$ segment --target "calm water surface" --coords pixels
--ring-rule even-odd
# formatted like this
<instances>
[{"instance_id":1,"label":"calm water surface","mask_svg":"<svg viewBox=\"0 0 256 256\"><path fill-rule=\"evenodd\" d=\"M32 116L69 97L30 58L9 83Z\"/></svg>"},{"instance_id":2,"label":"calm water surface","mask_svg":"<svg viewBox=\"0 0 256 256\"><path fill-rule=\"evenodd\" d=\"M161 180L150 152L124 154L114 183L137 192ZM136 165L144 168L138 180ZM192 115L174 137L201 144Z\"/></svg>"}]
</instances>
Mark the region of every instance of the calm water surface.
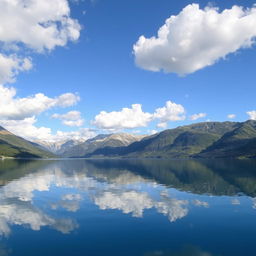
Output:
<instances>
[{"instance_id":1,"label":"calm water surface","mask_svg":"<svg viewBox=\"0 0 256 256\"><path fill-rule=\"evenodd\" d=\"M182 161L152 160L99 160L25 161L4 160L0 162L0 256L54 256L58 255L79 256L90 255L144 256L256 256L256 161L249 160L231 161L198 161L190 160Z\"/></svg>"}]
</instances>

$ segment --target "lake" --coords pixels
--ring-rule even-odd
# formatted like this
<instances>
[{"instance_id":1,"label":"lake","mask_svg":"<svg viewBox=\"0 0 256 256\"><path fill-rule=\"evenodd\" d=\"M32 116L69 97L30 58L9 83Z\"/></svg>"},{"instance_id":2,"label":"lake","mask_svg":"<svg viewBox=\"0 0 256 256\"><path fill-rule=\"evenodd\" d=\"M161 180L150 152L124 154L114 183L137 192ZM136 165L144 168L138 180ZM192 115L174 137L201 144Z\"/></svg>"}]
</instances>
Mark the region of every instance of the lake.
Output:
<instances>
[{"instance_id":1,"label":"lake","mask_svg":"<svg viewBox=\"0 0 256 256\"><path fill-rule=\"evenodd\" d=\"M15 160L2 160L0 166L0 256L53 256L57 255L80 256L88 255L147 256L255 256L256 220L256 160L215 160L207 161L185 160L65 160L57 161L39 160L35 161Z\"/></svg>"}]
</instances>

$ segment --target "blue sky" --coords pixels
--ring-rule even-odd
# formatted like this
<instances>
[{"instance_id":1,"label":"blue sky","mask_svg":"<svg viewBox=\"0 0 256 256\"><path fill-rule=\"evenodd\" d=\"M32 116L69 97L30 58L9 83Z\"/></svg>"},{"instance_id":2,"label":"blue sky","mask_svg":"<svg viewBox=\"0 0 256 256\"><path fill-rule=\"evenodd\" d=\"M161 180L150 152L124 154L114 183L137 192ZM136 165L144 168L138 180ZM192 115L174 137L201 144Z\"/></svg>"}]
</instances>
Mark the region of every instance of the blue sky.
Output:
<instances>
[{"instance_id":1,"label":"blue sky","mask_svg":"<svg viewBox=\"0 0 256 256\"><path fill-rule=\"evenodd\" d=\"M2 80L3 86L7 88L14 87L17 91L16 98L27 98L41 92L51 99L65 93L73 93L80 97L80 101L75 100L74 104L67 104L63 108L57 104L45 109L39 113L32 113L18 118L3 116L1 124L21 136L29 137L27 132L17 128L19 122L25 119L34 117L34 121L29 124L37 128L43 127L51 129L50 134L54 134L58 131L65 132L63 138L71 132L86 128L90 129L88 136L94 133L121 131L149 133L153 130L160 131L164 128L172 128L177 126L206 120L219 121L231 120L226 117L230 114L235 114L234 121L243 121L251 117L246 112L255 110L255 67L256 51L253 43L248 47L241 46L232 53L230 49L232 42L226 46L227 54L214 60L214 63L184 75L173 72L151 71L145 67L144 62L158 60L163 51L157 56L157 50L143 57L143 65L136 65L136 55L133 51L133 47L143 34L147 39L157 35L159 29L171 15L179 15L185 7L193 3L198 3L202 11L206 6L219 7L218 13L235 5L252 8L255 1L217 1L211 2L201 1L133 0L126 1L112 0L104 0L84 1L69 1L68 5L71 11L70 19L75 20L80 24L80 35L66 41L63 46L56 45L53 49L46 48L42 51L38 51L38 46L31 47L21 39L21 46L19 50L6 50L4 45L1 52L7 56L11 54L29 58L34 65L28 71L19 70L19 74L15 74L16 81L11 83ZM110 128L103 128L104 118L116 118L116 116L100 116L103 120L95 123L95 117L102 111L108 113L120 111L124 108L131 108L131 104L141 104L143 112L154 114L158 108L163 108L168 100L184 108L184 113L180 112L180 120L152 117L148 117L152 121L147 120L130 129L120 127L119 123ZM83 125L77 127L63 124L69 117L60 116L70 111L79 111L81 116L76 118L84 119ZM202 118L195 120L191 120L191 115L203 113ZM252 30L250 40L254 40L256 32ZM231 27L230 33L236 32L236 27ZM7 39L2 39L0 33L0 41L6 43ZM165 123L160 127L156 127L157 123ZM8 0L3 0L4 4L8 5ZM203 37L211 37L206 32ZM36 133L30 139L36 139ZM23 0L15 0L19 3ZM57 0L61 3L66 1ZM197 36L193 39L199 40Z\"/></svg>"}]
</instances>

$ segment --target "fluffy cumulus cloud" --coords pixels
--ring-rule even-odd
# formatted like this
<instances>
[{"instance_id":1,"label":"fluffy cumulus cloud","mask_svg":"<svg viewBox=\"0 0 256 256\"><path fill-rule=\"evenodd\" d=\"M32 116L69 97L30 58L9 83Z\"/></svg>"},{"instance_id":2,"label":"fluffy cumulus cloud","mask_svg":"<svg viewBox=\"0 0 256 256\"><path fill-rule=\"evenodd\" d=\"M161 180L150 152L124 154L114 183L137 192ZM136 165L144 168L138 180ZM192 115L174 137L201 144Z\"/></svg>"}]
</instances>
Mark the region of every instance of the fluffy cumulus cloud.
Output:
<instances>
[{"instance_id":1,"label":"fluffy cumulus cloud","mask_svg":"<svg viewBox=\"0 0 256 256\"><path fill-rule=\"evenodd\" d=\"M46 111L57 107L66 108L74 105L81 99L77 94L67 93L52 98L40 93L26 97L21 98L16 96L17 92L14 87L7 87L0 84L0 125L2 126L11 132L17 135L33 141L39 141L39 140L55 142L60 141L65 141L71 139L77 140L88 139L96 135L94 130L86 128L80 128L79 130L66 132L58 131L54 134L51 129L43 126L39 127L36 125L37 121L37 116ZM55 114L54 117L62 120L63 124L70 126L74 126L78 127L82 126L84 121L81 117L80 112L75 111L71 111L63 115Z\"/></svg>"},{"instance_id":2,"label":"fluffy cumulus cloud","mask_svg":"<svg viewBox=\"0 0 256 256\"><path fill-rule=\"evenodd\" d=\"M95 117L95 120L91 123L101 129L117 130L126 129L131 129L139 127L146 127L153 117L150 113L143 112L141 104L134 104L129 108L124 108L120 111L116 111L110 112L103 111Z\"/></svg>"},{"instance_id":3,"label":"fluffy cumulus cloud","mask_svg":"<svg viewBox=\"0 0 256 256\"><path fill-rule=\"evenodd\" d=\"M32 62L30 57L20 57L22 51L22 56L31 50L40 53L53 50L57 46L65 46L68 41L75 41L79 38L81 28L78 22L70 17L70 8L67 0L57 0L53 1L49 0L2 0L0 3L0 45L1 49L0 58L0 84L14 82L16 76L19 72L28 70L32 68Z\"/></svg>"},{"instance_id":4,"label":"fluffy cumulus cloud","mask_svg":"<svg viewBox=\"0 0 256 256\"><path fill-rule=\"evenodd\" d=\"M11 120L20 120L37 115L51 108L56 107L67 107L73 105L79 101L79 96L74 94L70 93L63 94L55 98L51 98L41 93L24 98L20 98L16 97L16 89L12 87L8 88L0 85L0 99L1 97L0 106L0 119L2 120L6 119Z\"/></svg>"},{"instance_id":5,"label":"fluffy cumulus cloud","mask_svg":"<svg viewBox=\"0 0 256 256\"><path fill-rule=\"evenodd\" d=\"M17 135L33 141L52 141L50 142L65 141L71 139L77 140L84 139L88 139L96 135L95 131L90 129L82 128L76 131L65 132L59 131L53 133L51 129L43 126L39 127L36 126L37 120L37 116L46 111L57 107L66 108L74 105L81 99L77 94L67 93L52 98L40 93L26 97L17 97L17 90L13 87L7 87L0 84L0 125L2 126L11 132ZM63 124L70 126L74 126L78 127L83 125L83 120L81 117L80 112L75 111L71 111L63 115L55 115L55 118L58 118L62 120Z\"/></svg>"},{"instance_id":6,"label":"fluffy cumulus cloud","mask_svg":"<svg viewBox=\"0 0 256 256\"><path fill-rule=\"evenodd\" d=\"M30 59L30 58L18 58L16 54L8 56L0 53L0 84L2 84L8 82L14 82L16 76L19 72L26 71L32 68L32 63Z\"/></svg>"},{"instance_id":7,"label":"fluffy cumulus cloud","mask_svg":"<svg viewBox=\"0 0 256 256\"><path fill-rule=\"evenodd\" d=\"M25 138L29 140L47 140L52 137L51 136L51 129L47 127L36 127L35 124L38 120L34 117L30 117L22 120L0 120L0 125L2 126L9 131L21 137Z\"/></svg>"},{"instance_id":8,"label":"fluffy cumulus cloud","mask_svg":"<svg viewBox=\"0 0 256 256\"><path fill-rule=\"evenodd\" d=\"M65 136L69 137L84 133L84 131L77 131L76 134L57 132L57 134L52 134L51 129L44 127L36 127L37 116L46 111L55 107L68 107L76 104L79 100L79 96L72 93L66 93L54 98L49 97L42 93L38 93L30 96L21 98L16 95L17 93L15 88L5 86L5 84L15 82L18 73L29 70L33 67L32 60L30 56L31 52L38 53L50 52L58 46L64 46L70 41L75 41L79 39L81 27L76 19L71 18L69 3L67 0L2 0L0 3L0 96L1 100L0 105L0 124L11 131L20 136L31 139L54 139ZM74 120L70 116L71 120L63 120L63 123L70 126L81 126L83 122L82 118Z\"/></svg>"},{"instance_id":9,"label":"fluffy cumulus cloud","mask_svg":"<svg viewBox=\"0 0 256 256\"><path fill-rule=\"evenodd\" d=\"M153 135L158 133L158 131L156 130L148 130L148 134Z\"/></svg>"},{"instance_id":10,"label":"fluffy cumulus cloud","mask_svg":"<svg viewBox=\"0 0 256 256\"><path fill-rule=\"evenodd\" d=\"M161 108L156 109L154 115L154 119L158 119L160 122L158 125L158 127L162 128L166 128L169 121L180 121L185 119L185 110L183 106L170 101L167 101L165 106Z\"/></svg>"},{"instance_id":11,"label":"fluffy cumulus cloud","mask_svg":"<svg viewBox=\"0 0 256 256\"><path fill-rule=\"evenodd\" d=\"M74 105L81 99L78 95L71 93L66 93L53 98L47 96L41 93L26 97L21 98L16 96L17 92L14 87L7 87L0 84L0 98L2 99L0 102L0 125L11 132L26 139L33 141L46 141L54 143L60 141L88 139L93 137L97 134L94 130L87 128L81 128L75 131L64 132L59 130L55 133L48 127L41 126L39 127L36 125L37 121L37 116L46 111L57 107L66 108ZM84 121L81 117L80 112L75 111L71 111L63 115L54 114L54 117L61 119L63 124L70 126L74 126L78 127L82 126Z\"/></svg>"},{"instance_id":12,"label":"fluffy cumulus cloud","mask_svg":"<svg viewBox=\"0 0 256 256\"><path fill-rule=\"evenodd\" d=\"M252 120L256 120L256 111L255 110L253 111L248 111L247 114L249 115L249 119Z\"/></svg>"},{"instance_id":13,"label":"fluffy cumulus cloud","mask_svg":"<svg viewBox=\"0 0 256 256\"><path fill-rule=\"evenodd\" d=\"M233 119L236 118L236 115L234 114L230 114L226 117L229 119Z\"/></svg>"},{"instance_id":14,"label":"fluffy cumulus cloud","mask_svg":"<svg viewBox=\"0 0 256 256\"><path fill-rule=\"evenodd\" d=\"M64 114L53 114L51 118L60 119L64 125L70 126L74 126L79 127L83 125L84 124L84 120L81 117L81 113L78 111L69 111L68 113Z\"/></svg>"},{"instance_id":15,"label":"fluffy cumulus cloud","mask_svg":"<svg viewBox=\"0 0 256 256\"><path fill-rule=\"evenodd\" d=\"M53 98L47 96L41 93L26 97L21 98L16 96L17 92L15 88L0 85L0 125L17 135L30 140L44 140L51 141L72 139L84 136L88 138L96 134L88 129L80 129L79 131L71 132L65 132L57 131L57 133L53 134L51 129L47 127L36 127L37 118L35 117L42 113L53 108L59 107L63 108L72 106L77 103L80 99L78 95L71 93L66 93ZM83 120L74 118L80 115L75 112L74 114L71 110L66 117L65 122L70 125L76 123L76 127L80 123L82 126ZM73 121L72 118L72 112L73 114Z\"/></svg>"},{"instance_id":16,"label":"fluffy cumulus cloud","mask_svg":"<svg viewBox=\"0 0 256 256\"><path fill-rule=\"evenodd\" d=\"M183 106L170 101L167 101L165 106L161 108L157 108L154 113L143 112L141 104L134 104L129 108L124 108L120 111L116 111L110 112L103 111L99 113L91 123L101 129L113 130L113 131L125 129L132 129L140 127L146 127L151 121L156 120L159 122L158 127L163 128L167 127L167 123L170 121L179 121L185 119L185 110Z\"/></svg>"},{"instance_id":17,"label":"fluffy cumulus cloud","mask_svg":"<svg viewBox=\"0 0 256 256\"><path fill-rule=\"evenodd\" d=\"M96 132L94 129L86 128L82 128L80 129L75 131L65 132L61 131L57 131L56 134L55 134L51 136L53 142L54 141L58 141L73 140L77 140L77 141L82 139L84 141L91 138L96 136Z\"/></svg>"},{"instance_id":18,"label":"fluffy cumulus cloud","mask_svg":"<svg viewBox=\"0 0 256 256\"><path fill-rule=\"evenodd\" d=\"M152 71L158 71L162 70L168 73L175 73L182 75L192 73L205 67L212 65L221 58L225 58L228 54L233 53L242 48L251 47L254 42L256 34L256 6L246 10L242 7L234 6L230 9L226 9L221 12L215 7L207 7L201 10L198 4L190 4L183 9L178 15L174 15L167 19L164 25L160 28L156 37L146 38L145 36L141 36L133 48L135 57L136 64L141 68Z\"/></svg>"},{"instance_id":19,"label":"fluffy cumulus cloud","mask_svg":"<svg viewBox=\"0 0 256 256\"><path fill-rule=\"evenodd\" d=\"M199 114L195 114L190 116L190 120L194 121L199 119L202 118L206 117L207 114L205 113L197 113Z\"/></svg>"},{"instance_id":20,"label":"fluffy cumulus cloud","mask_svg":"<svg viewBox=\"0 0 256 256\"><path fill-rule=\"evenodd\" d=\"M78 22L70 17L70 8L67 0L43 0L45 1L37 0L2 0L0 3L0 41L6 45L15 46L19 48L21 44L36 51L41 52L45 50L52 50L57 46L64 46L69 40L73 41L78 39L80 35L80 26Z\"/></svg>"},{"instance_id":21,"label":"fluffy cumulus cloud","mask_svg":"<svg viewBox=\"0 0 256 256\"><path fill-rule=\"evenodd\" d=\"M22 120L0 120L0 125L4 127L11 132L26 139L33 141L47 141L52 143L57 142L61 142L69 140L81 140L81 139L85 140L96 136L96 132L92 129L86 128L81 128L78 130L65 132L58 130L55 134L51 129L47 127L37 127L36 125L37 119L34 117L30 117Z\"/></svg>"}]
</instances>

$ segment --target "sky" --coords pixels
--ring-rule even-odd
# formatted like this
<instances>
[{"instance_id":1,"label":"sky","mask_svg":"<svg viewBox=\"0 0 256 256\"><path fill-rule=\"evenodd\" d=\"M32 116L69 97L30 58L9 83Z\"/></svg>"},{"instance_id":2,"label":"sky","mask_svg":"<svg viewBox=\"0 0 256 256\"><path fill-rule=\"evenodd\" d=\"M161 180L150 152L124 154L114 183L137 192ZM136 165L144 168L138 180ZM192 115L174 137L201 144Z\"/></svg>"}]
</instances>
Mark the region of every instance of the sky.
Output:
<instances>
[{"instance_id":1,"label":"sky","mask_svg":"<svg viewBox=\"0 0 256 256\"><path fill-rule=\"evenodd\" d=\"M256 53L255 43L256 31L256 6L254 1L214 1L126 0L43 0L0 0L0 125L14 133L27 139L35 141L41 140L54 142L70 139L86 139L101 133L126 132L137 134L150 134L179 126L197 122L214 121L245 121L249 119L256 119L255 88L255 75Z\"/></svg>"}]
</instances>

